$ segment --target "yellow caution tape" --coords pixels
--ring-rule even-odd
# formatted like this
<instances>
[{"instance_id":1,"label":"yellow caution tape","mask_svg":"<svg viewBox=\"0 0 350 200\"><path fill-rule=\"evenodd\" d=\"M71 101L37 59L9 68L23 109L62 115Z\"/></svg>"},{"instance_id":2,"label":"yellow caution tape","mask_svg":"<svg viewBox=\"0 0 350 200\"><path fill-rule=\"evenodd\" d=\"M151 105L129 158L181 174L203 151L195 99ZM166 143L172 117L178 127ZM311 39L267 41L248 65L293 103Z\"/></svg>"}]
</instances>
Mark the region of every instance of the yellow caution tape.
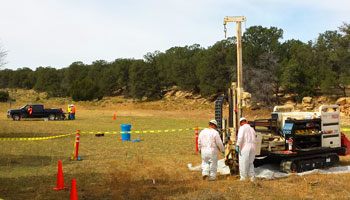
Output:
<instances>
[{"instance_id":1,"label":"yellow caution tape","mask_svg":"<svg viewBox=\"0 0 350 200\"><path fill-rule=\"evenodd\" d=\"M344 131L350 131L350 129L344 129L346 128L340 130Z\"/></svg>"},{"instance_id":2,"label":"yellow caution tape","mask_svg":"<svg viewBox=\"0 0 350 200\"><path fill-rule=\"evenodd\" d=\"M176 131L180 132L184 131L195 130L195 128L186 128L184 129L178 129L156 130L146 130L142 131L138 130L134 131L101 131L83 131L80 133L85 134L102 134L100 133L109 134L113 134L130 133L159 133L176 132ZM197 128L199 129L203 129L205 128L199 127Z\"/></svg>"},{"instance_id":3,"label":"yellow caution tape","mask_svg":"<svg viewBox=\"0 0 350 200\"><path fill-rule=\"evenodd\" d=\"M51 139L64 137L69 136L74 134L76 133L69 133L71 134L67 134L52 136L44 137L40 137L24 138L0 138L0 141L28 141L43 140L47 140Z\"/></svg>"},{"instance_id":4,"label":"yellow caution tape","mask_svg":"<svg viewBox=\"0 0 350 200\"><path fill-rule=\"evenodd\" d=\"M53 136L43 137L22 138L0 138L0 141L26 141L43 140L47 140L51 139L64 137L69 136L74 134L76 133L69 133L71 134L66 134ZM130 131L126 133L162 133L174 132L178 131L179 132L186 131L195 130L195 128L187 128L183 129L179 129L155 130L135 131ZM99 131L82 131L79 133L84 134L102 134L100 133L108 134L118 134L125 133L124 131L105 131L107 132ZM205 129L202 127L198 127L198 129Z\"/></svg>"}]
</instances>

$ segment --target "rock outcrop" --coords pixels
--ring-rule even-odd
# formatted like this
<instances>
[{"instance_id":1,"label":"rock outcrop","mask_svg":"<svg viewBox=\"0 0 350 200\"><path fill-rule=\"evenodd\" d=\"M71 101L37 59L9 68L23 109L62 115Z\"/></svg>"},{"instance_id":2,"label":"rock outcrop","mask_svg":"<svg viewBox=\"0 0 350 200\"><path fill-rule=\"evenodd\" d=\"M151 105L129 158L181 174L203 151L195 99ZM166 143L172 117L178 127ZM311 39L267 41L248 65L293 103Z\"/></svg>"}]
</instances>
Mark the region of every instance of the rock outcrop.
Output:
<instances>
[{"instance_id":1,"label":"rock outcrop","mask_svg":"<svg viewBox=\"0 0 350 200\"><path fill-rule=\"evenodd\" d=\"M341 97L343 98L339 98L336 102L336 104L340 106L340 112L341 112L343 116L350 116L350 97Z\"/></svg>"},{"instance_id":2,"label":"rock outcrop","mask_svg":"<svg viewBox=\"0 0 350 200\"><path fill-rule=\"evenodd\" d=\"M302 100L302 106L303 110L311 110L309 111L314 110L312 109L316 106L315 105L313 101L313 98L311 97L304 97Z\"/></svg>"}]
</instances>

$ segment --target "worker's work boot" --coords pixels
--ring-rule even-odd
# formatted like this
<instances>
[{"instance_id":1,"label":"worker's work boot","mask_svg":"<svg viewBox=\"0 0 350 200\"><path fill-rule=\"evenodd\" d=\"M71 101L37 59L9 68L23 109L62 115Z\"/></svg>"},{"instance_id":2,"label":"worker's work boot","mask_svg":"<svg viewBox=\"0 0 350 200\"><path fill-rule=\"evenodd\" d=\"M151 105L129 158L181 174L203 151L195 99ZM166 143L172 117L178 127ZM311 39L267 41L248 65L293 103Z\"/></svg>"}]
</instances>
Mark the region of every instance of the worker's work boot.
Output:
<instances>
[{"instance_id":1,"label":"worker's work boot","mask_svg":"<svg viewBox=\"0 0 350 200\"><path fill-rule=\"evenodd\" d=\"M251 176L253 177L250 177L250 181L253 182L255 181L255 176Z\"/></svg>"}]
</instances>

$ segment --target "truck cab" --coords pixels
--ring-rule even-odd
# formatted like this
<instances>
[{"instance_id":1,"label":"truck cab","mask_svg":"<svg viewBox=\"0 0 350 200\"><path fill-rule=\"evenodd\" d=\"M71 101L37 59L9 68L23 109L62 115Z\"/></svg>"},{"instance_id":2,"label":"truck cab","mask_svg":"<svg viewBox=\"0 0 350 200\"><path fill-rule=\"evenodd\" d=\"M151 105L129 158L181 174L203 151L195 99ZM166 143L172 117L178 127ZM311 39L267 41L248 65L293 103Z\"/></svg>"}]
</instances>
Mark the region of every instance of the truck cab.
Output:
<instances>
[{"instance_id":1,"label":"truck cab","mask_svg":"<svg viewBox=\"0 0 350 200\"><path fill-rule=\"evenodd\" d=\"M26 105L21 108L22 110L22 114L24 117L24 114L26 118L37 118L42 116L44 112L44 110L43 105L39 104L30 104ZM32 112L30 115L29 110L31 108L32 108Z\"/></svg>"},{"instance_id":2,"label":"truck cab","mask_svg":"<svg viewBox=\"0 0 350 200\"><path fill-rule=\"evenodd\" d=\"M63 110L60 108L51 108L45 109L43 105L41 104L28 104L18 109L11 109L7 111L7 116L8 118L12 118L13 120L18 121L22 118L47 118L50 120L54 120L58 119L59 120L63 120L65 117ZM32 111L30 114L30 109L32 109Z\"/></svg>"}]
</instances>

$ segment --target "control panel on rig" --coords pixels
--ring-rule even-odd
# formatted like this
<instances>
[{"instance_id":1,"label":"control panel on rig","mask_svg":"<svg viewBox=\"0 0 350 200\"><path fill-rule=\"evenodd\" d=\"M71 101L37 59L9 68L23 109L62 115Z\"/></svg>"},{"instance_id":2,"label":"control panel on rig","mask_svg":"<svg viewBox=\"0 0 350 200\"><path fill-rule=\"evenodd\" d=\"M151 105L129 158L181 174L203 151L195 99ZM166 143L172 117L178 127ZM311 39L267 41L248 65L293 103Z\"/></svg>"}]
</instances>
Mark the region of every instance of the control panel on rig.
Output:
<instances>
[{"instance_id":1,"label":"control panel on rig","mask_svg":"<svg viewBox=\"0 0 350 200\"><path fill-rule=\"evenodd\" d=\"M277 119L277 122L280 128L281 126L280 132L285 139L285 144L286 150L293 151L303 151L310 150L318 148L336 148L341 147L340 120L339 106L335 105L324 105L319 108L319 112L274 112L272 116L273 118Z\"/></svg>"},{"instance_id":2,"label":"control panel on rig","mask_svg":"<svg viewBox=\"0 0 350 200\"><path fill-rule=\"evenodd\" d=\"M285 138L286 144L285 143L286 149L286 150L295 151L309 149L314 148L318 148L322 146L322 139L321 134L322 136L321 125L321 121L320 117L315 119L295 120L288 119L290 120L285 120L284 126L282 130L282 132Z\"/></svg>"}]
</instances>

